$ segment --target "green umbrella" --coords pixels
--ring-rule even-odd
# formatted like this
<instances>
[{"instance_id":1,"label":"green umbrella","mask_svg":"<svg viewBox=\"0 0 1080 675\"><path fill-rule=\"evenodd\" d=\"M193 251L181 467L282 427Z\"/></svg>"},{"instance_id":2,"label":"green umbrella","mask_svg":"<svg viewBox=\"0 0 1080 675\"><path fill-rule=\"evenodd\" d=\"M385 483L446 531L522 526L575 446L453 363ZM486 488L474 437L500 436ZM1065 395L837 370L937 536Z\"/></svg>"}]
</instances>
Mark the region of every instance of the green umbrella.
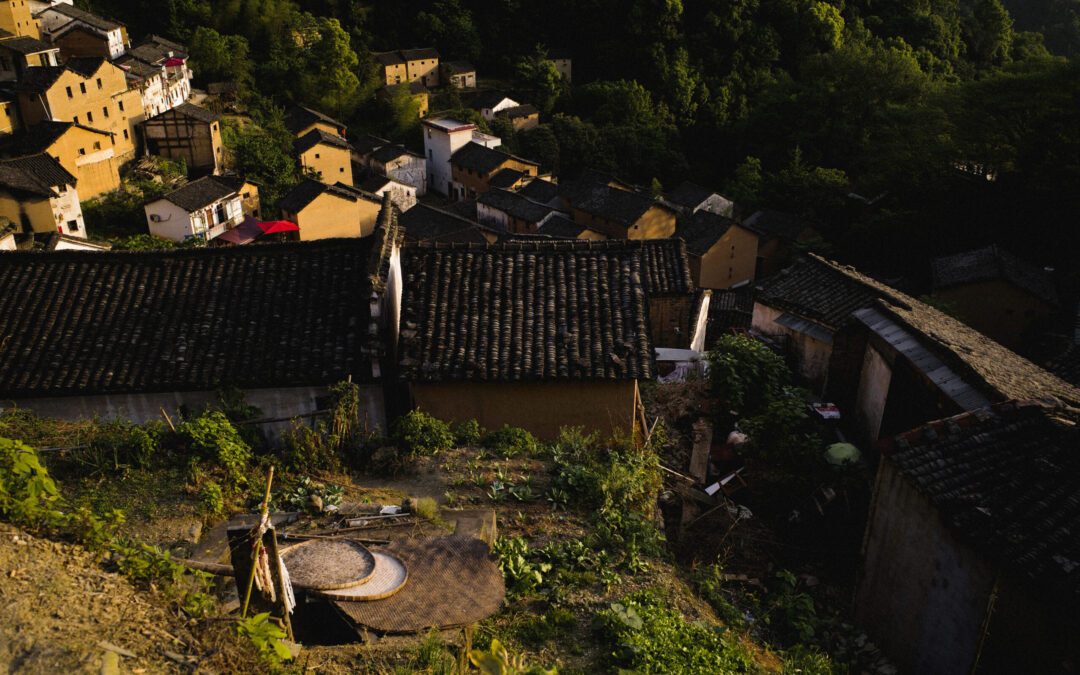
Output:
<instances>
[{"instance_id":1,"label":"green umbrella","mask_svg":"<svg viewBox=\"0 0 1080 675\"><path fill-rule=\"evenodd\" d=\"M826 461L831 464L839 466L848 463L853 463L859 460L861 454L857 447L849 443L834 443L829 446L825 454Z\"/></svg>"}]
</instances>

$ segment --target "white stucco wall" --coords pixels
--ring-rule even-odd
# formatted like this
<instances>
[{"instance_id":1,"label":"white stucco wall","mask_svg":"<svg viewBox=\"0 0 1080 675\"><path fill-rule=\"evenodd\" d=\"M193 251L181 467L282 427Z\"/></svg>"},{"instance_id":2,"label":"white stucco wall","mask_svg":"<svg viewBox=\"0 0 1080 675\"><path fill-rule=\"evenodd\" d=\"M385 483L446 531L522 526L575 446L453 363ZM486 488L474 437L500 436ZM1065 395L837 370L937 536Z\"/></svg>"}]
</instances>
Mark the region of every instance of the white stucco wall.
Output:
<instances>
[{"instance_id":1,"label":"white stucco wall","mask_svg":"<svg viewBox=\"0 0 1080 675\"><path fill-rule=\"evenodd\" d=\"M78 194L75 188L60 186L57 190L59 197L50 200L53 210L54 217L63 234L86 239L86 230ZM69 225L73 220L76 224L74 228Z\"/></svg>"},{"instance_id":2,"label":"white stucco wall","mask_svg":"<svg viewBox=\"0 0 1080 675\"><path fill-rule=\"evenodd\" d=\"M182 241L196 232L192 220L192 216L182 208L164 199L159 199L144 206L150 233L157 236L177 241Z\"/></svg>"},{"instance_id":3,"label":"white stucco wall","mask_svg":"<svg viewBox=\"0 0 1080 675\"><path fill-rule=\"evenodd\" d=\"M883 415L891 382L891 368L882 355L872 345L867 345L862 364L859 387L856 398L856 425L866 441L874 441L878 439Z\"/></svg>"}]
</instances>

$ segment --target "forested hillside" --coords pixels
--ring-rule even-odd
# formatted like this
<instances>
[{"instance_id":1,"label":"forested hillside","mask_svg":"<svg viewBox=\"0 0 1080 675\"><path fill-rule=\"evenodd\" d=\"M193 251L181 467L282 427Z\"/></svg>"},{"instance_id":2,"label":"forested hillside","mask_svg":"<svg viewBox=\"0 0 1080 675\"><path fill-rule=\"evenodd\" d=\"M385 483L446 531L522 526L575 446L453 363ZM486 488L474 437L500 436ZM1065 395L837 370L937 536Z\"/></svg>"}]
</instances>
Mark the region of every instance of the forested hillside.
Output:
<instances>
[{"instance_id":1,"label":"forested hillside","mask_svg":"<svg viewBox=\"0 0 1080 675\"><path fill-rule=\"evenodd\" d=\"M851 1L789 0L445 0L408 2L328 0L165 0L154 13L135 0L93 0L92 10L126 21L132 36L156 31L189 43L200 82L229 79L244 83L252 102L305 103L350 122L350 135L375 131L408 141L419 136L404 99L387 109L374 103L378 81L369 60L373 51L432 45L447 59L471 59L481 76L542 109L542 126L520 134L495 126L510 150L537 160L558 176L571 177L587 167L606 170L636 184L670 187L685 179L724 190L741 205L788 209L820 220L828 243L825 252L885 275L906 276L929 256L998 241L1037 262L1065 268L1080 248L1075 220L1080 207L1080 66L1061 55L1075 54L1080 28L1075 0L1024 4L1022 25L996 0ZM550 49L573 54L573 86L560 80L546 55ZM452 94L444 107L461 107Z\"/></svg>"}]
</instances>

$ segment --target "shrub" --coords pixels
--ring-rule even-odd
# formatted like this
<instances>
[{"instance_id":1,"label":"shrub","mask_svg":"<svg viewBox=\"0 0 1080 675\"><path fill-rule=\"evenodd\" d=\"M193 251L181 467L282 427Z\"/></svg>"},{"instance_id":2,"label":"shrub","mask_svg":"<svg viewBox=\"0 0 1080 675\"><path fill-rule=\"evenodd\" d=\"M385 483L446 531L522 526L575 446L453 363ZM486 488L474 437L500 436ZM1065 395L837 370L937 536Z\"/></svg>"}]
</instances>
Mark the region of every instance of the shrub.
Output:
<instances>
[{"instance_id":1,"label":"shrub","mask_svg":"<svg viewBox=\"0 0 1080 675\"><path fill-rule=\"evenodd\" d=\"M204 520L208 522L222 515L225 509L225 502L223 493L220 486L215 482L209 481L204 484L200 490L200 499L199 503L201 512Z\"/></svg>"},{"instance_id":2,"label":"shrub","mask_svg":"<svg viewBox=\"0 0 1080 675\"><path fill-rule=\"evenodd\" d=\"M453 430L455 443L459 447L476 445L484 435L485 431L474 418L473 419L460 423Z\"/></svg>"},{"instance_id":3,"label":"shrub","mask_svg":"<svg viewBox=\"0 0 1080 675\"><path fill-rule=\"evenodd\" d=\"M161 448L154 437L145 428L120 420L114 420L96 424L92 438L88 443L89 447L73 451L72 460L96 472L120 471L130 468L147 468Z\"/></svg>"},{"instance_id":4,"label":"shrub","mask_svg":"<svg viewBox=\"0 0 1080 675\"><path fill-rule=\"evenodd\" d=\"M791 374L782 358L760 342L742 336L724 335L717 343L714 349L708 353L709 377L715 394L723 404L748 416L758 414L791 379Z\"/></svg>"},{"instance_id":5,"label":"shrub","mask_svg":"<svg viewBox=\"0 0 1080 675\"><path fill-rule=\"evenodd\" d=\"M520 428L505 425L502 429L490 431L483 439L482 444L484 448L491 449L501 453L508 459L520 454L536 454L540 446L536 438L529 432Z\"/></svg>"},{"instance_id":6,"label":"shrub","mask_svg":"<svg viewBox=\"0 0 1080 675\"><path fill-rule=\"evenodd\" d=\"M275 623L271 622L269 612L264 612L239 621L237 625L237 635L246 638L250 641L263 660L274 666L279 666L282 661L290 660L292 656L288 648L282 641L286 636L285 631Z\"/></svg>"},{"instance_id":7,"label":"shrub","mask_svg":"<svg viewBox=\"0 0 1080 675\"><path fill-rule=\"evenodd\" d=\"M433 520L437 517L438 513L437 505L435 500L428 497L418 499L414 503L413 510L414 514L421 518L429 520Z\"/></svg>"},{"instance_id":8,"label":"shrub","mask_svg":"<svg viewBox=\"0 0 1080 675\"><path fill-rule=\"evenodd\" d=\"M341 465L338 457L331 445L325 442L324 427L321 422L315 430L307 426L299 419L293 418L290 427L282 431L281 436L282 445L281 456L282 461L289 470L300 473L305 473L325 470L330 471L339 470Z\"/></svg>"},{"instance_id":9,"label":"shrub","mask_svg":"<svg viewBox=\"0 0 1080 675\"><path fill-rule=\"evenodd\" d=\"M399 451L409 457L414 457L418 455L430 456L452 448L454 443L454 437L446 423L436 419L429 414L419 410L413 410L395 421L393 429L393 437L398 447Z\"/></svg>"},{"instance_id":10,"label":"shrub","mask_svg":"<svg viewBox=\"0 0 1080 675\"><path fill-rule=\"evenodd\" d=\"M55 483L41 463L36 450L20 442L0 437L0 515L14 524L26 527L54 526L62 522L63 516L56 510L61 500Z\"/></svg>"},{"instance_id":11,"label":"shrub","mask_svg":"<svg viewBox=\"0 0 1080 675\"><path fill-rule=\"evenodd\" d=\"M224 488L229 491L238 491L246 481L243 472L252 458L251 448L241 438L224 413L216 411L209 411L192 420L181 425L178 431L187 441L190 449L201 456L212 460L224 470L228 481Z\"/></svg>"}]
</instances>

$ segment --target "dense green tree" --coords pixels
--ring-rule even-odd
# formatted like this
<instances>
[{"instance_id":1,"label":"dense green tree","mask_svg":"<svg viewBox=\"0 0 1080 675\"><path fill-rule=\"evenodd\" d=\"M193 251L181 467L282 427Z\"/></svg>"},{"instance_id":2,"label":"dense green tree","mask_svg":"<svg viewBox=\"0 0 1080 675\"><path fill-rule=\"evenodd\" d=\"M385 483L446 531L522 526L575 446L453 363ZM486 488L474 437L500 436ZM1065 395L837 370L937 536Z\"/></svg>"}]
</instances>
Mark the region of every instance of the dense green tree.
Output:
<instances>
[{"instance_id":1,"label":"dense green tree","mask_svg":"<svg viewBox=\"0 0 1080 675\"><path fill-rule=\"evenodd\" d=\"M293 156L293 137L284 127L282 110L271 105L261 105L254 113L253 122L242 127L234 123L222 124L223 142L228 151L230 163L237 173L259 184L264 217L276 213L277 203L299 180L299 167Z\"/></svg>"},{"instance_id":2,"label":"dense green tree","mask_svg":"<svg viewBox=\"0 0 1080 675\"><path fill-rule=\"evenodd\" d=\"M440 0L434 3L431 11L421 11L416 14L416 22L419 28L419 33L425 44L433 45L438 49L443 60L454 60L463 59L475 62L480 58L482 50L482 41L472 19L472 12L462 4L461 0Z\"/></svg>"},{"instance_id":3,"label":"dense green tree","mask_svg":"<svg viewBox=\"0 0 1080 675\"><path fill-rule=\"evenodd\" d=\"M253 65L248 55L249 50L246 38L236 35L222 35L213 29L199 25L192 38L189 48L191 59L190 65L197 83L205 84L216 81L235 81L248 88L253 82Z\"/></svg>"},{"instance_id":4,"label":"dense green tree","mask_svg":"<svg viewBox=\"0 0 1080 675\"><path fill-rule=\"evenodd\" d=\"M557 70L554 62L548 58L546 50L538 46L535 52L518 60L515 69L515 76L518 87L531 96L533 102L544 115L550 114L556 102L567 90L567 84Z\"/></svg>"}]
</instances>

